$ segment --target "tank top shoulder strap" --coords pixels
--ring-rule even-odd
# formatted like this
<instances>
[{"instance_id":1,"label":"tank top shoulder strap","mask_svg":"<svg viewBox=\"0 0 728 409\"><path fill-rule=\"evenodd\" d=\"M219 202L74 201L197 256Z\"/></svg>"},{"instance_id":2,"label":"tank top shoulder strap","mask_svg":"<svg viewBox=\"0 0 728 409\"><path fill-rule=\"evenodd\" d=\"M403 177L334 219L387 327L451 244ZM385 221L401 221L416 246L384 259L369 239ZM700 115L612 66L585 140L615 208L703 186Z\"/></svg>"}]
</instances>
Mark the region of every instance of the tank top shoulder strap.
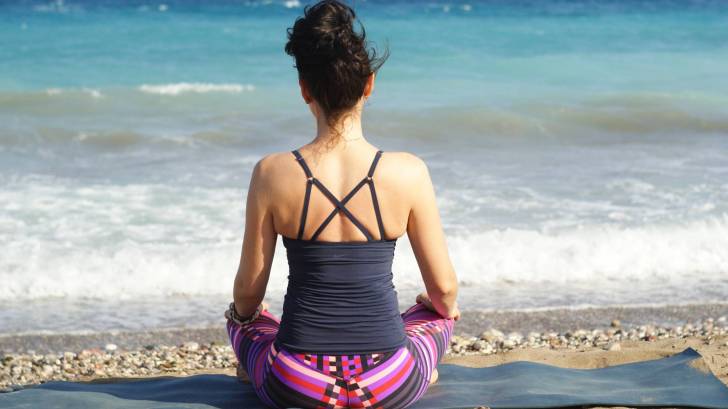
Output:
<instances>
[{"instance_id":1,"label":"tank top shoulder strap","mask_svg":"<svg viewBox=\"0 0 728 409\"><path fill-rule=\"evenodd\" d=\"M370 190L374 209L379 231L380 241L385 239L384 227L382 218L375 187L373 178L376 167L381 157L383 152L382 150L378 150L371 165L367 175L367 180Z\"/></svg>"},{"instance_id":2,"label":"tank top shoulder strap","mask_svg":"<svg viewBox=\"0 0 728 409\"><path fill-rule=\"evenodd\" d=\"M306 188L302 212L300 217L299 228L297 236L297 240L301 240L303 236L305 226L310 198L313 182L313 176L311 171L302 156L298 150L294 150L292 151L297 161L303 169L305 174L307 178Z\"/></svg>"}]
</instances>

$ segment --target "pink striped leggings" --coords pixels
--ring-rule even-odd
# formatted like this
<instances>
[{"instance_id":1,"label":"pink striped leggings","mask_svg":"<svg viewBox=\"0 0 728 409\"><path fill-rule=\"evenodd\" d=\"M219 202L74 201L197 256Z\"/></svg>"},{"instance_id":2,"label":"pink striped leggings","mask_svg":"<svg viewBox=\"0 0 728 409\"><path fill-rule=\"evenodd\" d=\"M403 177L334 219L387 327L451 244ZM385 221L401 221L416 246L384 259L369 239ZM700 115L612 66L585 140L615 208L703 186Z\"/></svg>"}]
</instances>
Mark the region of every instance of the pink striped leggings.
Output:
<instances>
[{"instance_id":1,"label":"pink striped leggings","mask_svg":"<svg viewBox=\"0 0 728 409\"><path fill-rule=\"evenodd\" d=\"M255 321L242 326L228 320L227 329L236 357L249 376L256 393L263 402L272 408L404 408L419 399L427 390L432 373L448 346L454 322L426 309L422 304L416 304L402 314L407 336L407 344L398 350L374 354L348 355L327 355L289 352L283 348L277 348L274 342L279 326L279 320L265 310Z\"/></svg>"}]
</instances>

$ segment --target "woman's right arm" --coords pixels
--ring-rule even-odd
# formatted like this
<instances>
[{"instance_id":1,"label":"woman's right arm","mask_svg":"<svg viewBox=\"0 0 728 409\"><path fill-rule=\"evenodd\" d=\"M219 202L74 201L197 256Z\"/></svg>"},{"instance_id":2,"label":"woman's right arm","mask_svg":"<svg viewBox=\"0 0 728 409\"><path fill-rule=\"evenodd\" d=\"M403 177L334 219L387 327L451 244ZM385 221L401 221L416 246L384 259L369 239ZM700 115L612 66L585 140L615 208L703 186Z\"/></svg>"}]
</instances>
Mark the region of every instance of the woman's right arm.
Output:
<instances>
[{"instance_id":1,"label":"woman's right arm","mask_svg":"<svg viewBox=\"0 0 728 409\"><path fill-rule=\"evenodd\" d=\"M407 233L410 241L433 309L442 316L448 318L459 318L459 312L456 301L458 289L458 281L453 267L450 260L443 230L436 202L434 189L427 166L420 158L413 157L415 171L413 175L414 181L411 185L414 189L407 226Z\"/></svg>"}]
</instances>

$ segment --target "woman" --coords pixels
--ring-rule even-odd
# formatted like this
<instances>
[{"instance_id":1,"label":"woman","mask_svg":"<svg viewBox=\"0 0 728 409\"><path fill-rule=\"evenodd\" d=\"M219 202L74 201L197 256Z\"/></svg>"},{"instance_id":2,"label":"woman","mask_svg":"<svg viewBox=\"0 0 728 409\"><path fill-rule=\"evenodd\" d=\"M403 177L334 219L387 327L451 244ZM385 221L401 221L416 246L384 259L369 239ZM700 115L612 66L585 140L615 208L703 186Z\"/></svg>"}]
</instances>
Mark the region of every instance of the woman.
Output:
<instances>
[{"instance_id":1,"label":"woman","mask_svg":"<svg viewBox=\"0 0 728 409\"><path fill-rule=\"evenodd\" d=\"M404 152L382 152L367 142L362 135L361 111L374 86L375 73L384 60L369 52L364 35L353 30L354 10L337 1L322 1L308 8L289 31L286 52L295 58L301 94L317 121L317 135L310 143L296 150L267 156L255 165L247 199L245 234L240 265L234 284L234 301L226 313L228 332L242 373L247 374L258 396L270 407L326 408L353 407L403 408L416 401L437 378L436 365L447 348L454 321L460 317L456 303L457 281L448 254L429 174L423 161ZM406 232L410 239L427 292L419 295L415 305L400 315L391 269L396 240ZM280 322L262 306L278 233L283 236L290 268L289 281Z\"/></svg>"}]
</instances>

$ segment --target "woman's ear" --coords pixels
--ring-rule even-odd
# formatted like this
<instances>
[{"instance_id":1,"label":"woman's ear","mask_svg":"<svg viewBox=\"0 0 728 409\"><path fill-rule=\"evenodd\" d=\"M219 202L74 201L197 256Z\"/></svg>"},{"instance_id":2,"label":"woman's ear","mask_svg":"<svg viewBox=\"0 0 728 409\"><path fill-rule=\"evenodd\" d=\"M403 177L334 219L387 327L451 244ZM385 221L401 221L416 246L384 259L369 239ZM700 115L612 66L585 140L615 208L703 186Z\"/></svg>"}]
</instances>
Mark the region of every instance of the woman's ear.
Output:
<instances>
[{"instance_id":1,"label":"woman's ear","mask_svg":"<svg viewBox=\"0 0 728 409\"><path fill-rule=\"evenodd\" d=\"M367 79L364 90L363 95L363 96L366 100L371 94L373 92L375 79L375 73L372 73Z\"/></svg>"},{"instance_id":2,"label":"woman's ear","mask_svg":"<svg viewBox=\"0 0 728 409\"><path fill-rule=\"evenodd\" d=\"M312 97L311 97L307 87L306 84L303 79L299 78L299 85L301 93L303 99L306 104L310 104L312 101Z\"/></svg>"}]
</instances>

